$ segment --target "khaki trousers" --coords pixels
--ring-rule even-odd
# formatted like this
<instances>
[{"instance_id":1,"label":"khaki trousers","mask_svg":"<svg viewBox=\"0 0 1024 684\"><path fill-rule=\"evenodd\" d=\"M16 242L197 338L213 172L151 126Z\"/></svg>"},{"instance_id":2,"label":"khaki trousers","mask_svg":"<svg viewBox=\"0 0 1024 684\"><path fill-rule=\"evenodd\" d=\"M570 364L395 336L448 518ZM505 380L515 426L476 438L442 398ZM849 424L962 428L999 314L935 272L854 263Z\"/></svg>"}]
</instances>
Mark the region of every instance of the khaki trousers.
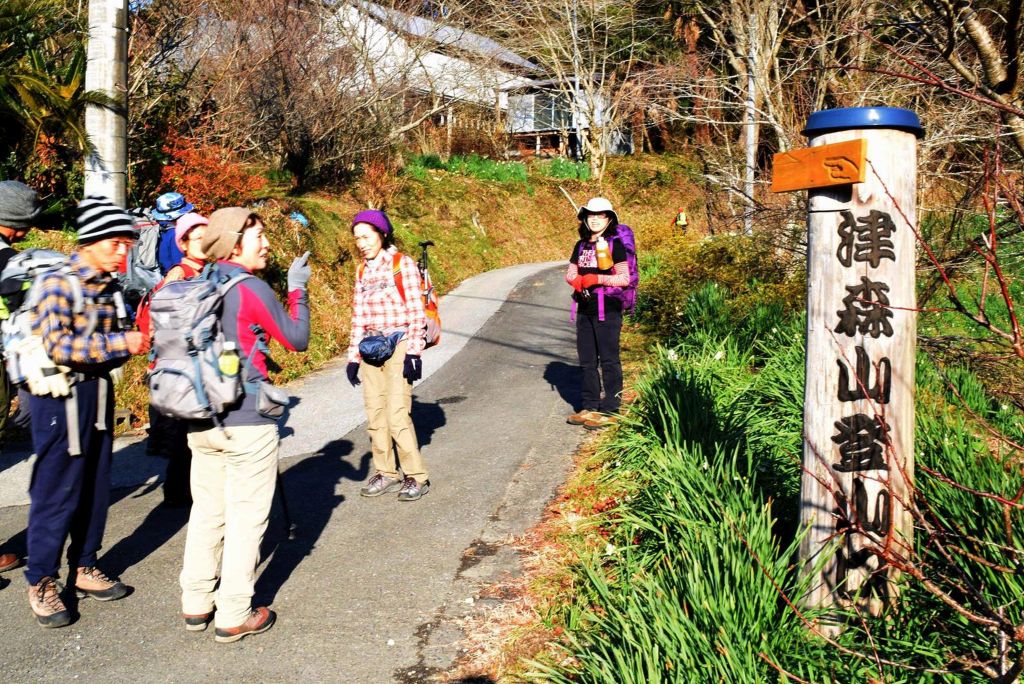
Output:
<instances>
[{"instance_id":1,"label":"khaki trousers","mask_svg":"<svg viewBox=\"0 0 1024 684\"><path fill-rule=\"evenodd\" d=\"M412 386L402 375L407 341L403 340L398 344L392 357L380 368L362 362L359 376L362 382L374 468L376 472L392 478L399 476L392 452L392 442L397 449L399 464L405 477L412 477L419 483L427 482L428 477L418 445L411 414L412 404Z\"/></svg>"},{"instance_id":2,"label":"khaki trousers","mask_svg":"<svg viewBox=\"0 0 1024 684\"><path fill-rule=\"evenodd\" d=\"M193 502L187 532L183 567L180 577L183 613L191 615L205 614L216 608L215 625L222 628L236 627L245 622L250 614L261 541L267 526L277 479L279 442L277 425L268 425L215 428L189 433L188 441L192 451L191 486Z\"/></svg>"}]
</instances>

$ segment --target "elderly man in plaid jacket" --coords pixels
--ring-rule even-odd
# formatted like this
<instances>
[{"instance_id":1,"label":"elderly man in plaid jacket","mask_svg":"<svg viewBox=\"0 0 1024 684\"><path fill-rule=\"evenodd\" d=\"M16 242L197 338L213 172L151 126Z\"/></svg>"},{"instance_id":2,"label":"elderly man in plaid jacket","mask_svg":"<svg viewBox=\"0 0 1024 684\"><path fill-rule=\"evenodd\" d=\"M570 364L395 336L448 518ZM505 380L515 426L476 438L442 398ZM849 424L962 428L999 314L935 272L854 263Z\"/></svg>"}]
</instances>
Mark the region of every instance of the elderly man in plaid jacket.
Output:
<instances>
[{"instance_id":1,"label":"elderly man in plaid jacket","mask_svg":"<svg viewBox=\"0 0 1024 684\"><path fill-rule=\"evenodd\" d=\"M149 340L139 332L124 331L127 324L114 275L137 236L132 217L104 198L89 197L79 203L77 211L78 247L69 259L68 273L50 273L34 286L42 289L33 328L51 362L67 373L71 396L31 396L31 436L37 456L30 484L27 579L31 609L42 627L62 627L73 620L61 597L62 588L58 583L61 552L68 538L69 582L80 596L108 602L126 596L130 589L95 567L105 527L109 498L113 434L113 392L109 372L126 362L131 355L146 353ZM81 290L81 311L75 311L76 289L75 278Z\"/></svg>"}]
</instances>

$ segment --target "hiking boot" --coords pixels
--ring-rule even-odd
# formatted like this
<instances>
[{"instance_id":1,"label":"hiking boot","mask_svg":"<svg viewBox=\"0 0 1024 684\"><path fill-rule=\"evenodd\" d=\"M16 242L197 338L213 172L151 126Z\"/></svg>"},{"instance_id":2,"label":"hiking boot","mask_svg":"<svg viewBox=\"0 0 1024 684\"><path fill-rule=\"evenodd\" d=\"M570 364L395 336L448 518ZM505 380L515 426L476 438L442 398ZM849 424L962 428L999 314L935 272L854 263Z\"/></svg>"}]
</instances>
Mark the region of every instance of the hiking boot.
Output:
<instances>
[{"instance_id":1,"label":"hiking boot","mask_svg":"<svg viewBox=\"0 0 1024 684\"><path fill-rule=\"evenodd\" d=\"M429 480L419 484L413 477L406 477L403 482L401 490L398 496L398 501L416 501L429 492L430 487Z\"/></svg>"},{"instance_id":2,"label":"hiking boot","mask_svg":"<svg viewBox=\"0 0 1024 684\"><path fill-rule=\"evenodd\" d=\"M580 426L584 425L588 420L597 416L597 412L587 409L583 409L577 413L570 415L566 421L568 424Z\"/></svg>"},{"instance_id":3,"label":"hiking boot","mask_svg":"<svg viewBox=\"0 0 1024 684\"><path fill-rule=\"evenodd\" d=\"M241 625L231 628L215 628L215 641L219 643L230 643L241 639L250 634L257 634L265 632L272 627L276 619L276 614L265 606L253 609L248 619Z\"/></svg>"},{"instance_id":4,"label":"hiking boot","mask_svg":"<svg viewBox=\"0 0 1024 684\"><path fill-rule=\"evenodd\" d=\"M584 423L584 427L589 430L600 430L611 426L615 424L617 420L615 416L607 414L596 413Z\"/></svg>"},{"instance_id":5,"label":"hiking boot","mask_svg":"<svg viewBox=\"0 0 1024 684\"><path fill-rule=\"evenodd\" d=\"M214 615L212 611L207 613L191 615L189 614L183 614L185 629L193 632L204 631L213 619Z\"/></svg>"},{"instance_id":6,"label":"hiking boot","mask_svg":"<svg viewBox=\"0 0 1024 684\"><path fill-rule=\"evenodd\" d=\"M78 598L90 597L99 601L110 601L122 598L128 594L129 590L127 586L119 581L108 578L103 572L94 567L79 567L75 575L74 584Z\"/></svg>"},{"instance_id":7,"label":"hiking boot","mask_svg":"<svg viewBox=\"0 0 1024 684\"><path fill-rule=\"evenodd\" d=\"M360 489L360 495L366 497L374 497L399 490L403 484L401 479L388 477L378 472L368 481L367 485Z\"/></svg>"},{"instance_id":8,"label":"hiking boot","mask_svg":"<svg viewBox=\"0 0 1024 684\"><path fill-rule=\"evenodd\" d=\"M0 572L7 571L19 567L22 563L21 557L13 553L0 554Z\"/></svg>"},{"instance_id":9,"label":"hiking boot","mask_svg":"<svg viewBox=\"0 0 1024 684\"><path fill-rule=\"evenodd\" d=\"M57 628L65 626L72 622L71 612L67 609L60 596L61 587L52 577L46 576L34 585L30 586L28 591L30 607L35 615L39 624L47 628Z\"/></svg>"}]
</instances>

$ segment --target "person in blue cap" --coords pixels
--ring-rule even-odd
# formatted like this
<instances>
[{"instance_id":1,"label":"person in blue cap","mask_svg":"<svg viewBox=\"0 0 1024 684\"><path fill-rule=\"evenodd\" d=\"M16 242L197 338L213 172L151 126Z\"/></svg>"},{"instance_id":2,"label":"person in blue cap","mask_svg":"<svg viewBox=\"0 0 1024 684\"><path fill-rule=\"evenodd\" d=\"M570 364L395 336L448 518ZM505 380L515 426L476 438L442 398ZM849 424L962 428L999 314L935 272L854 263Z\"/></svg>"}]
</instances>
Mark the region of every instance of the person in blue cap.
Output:
<instances>
[{"instance_id":1,"label":"person in blue cap","mask_svg":"<svg viewBox=\"0 0 1024 684\"><path fill-rule=\"evenodd\" d=\"M159 196L155 203L155 208L151 213L152 217L160 224L160 237L158 247L157 258L162 276L166 275L168 271L180 262L184 256L175 237L175 222L184 215L194 211L195 207L179 192L168 192Z\"/></svg>"}]
</instances>

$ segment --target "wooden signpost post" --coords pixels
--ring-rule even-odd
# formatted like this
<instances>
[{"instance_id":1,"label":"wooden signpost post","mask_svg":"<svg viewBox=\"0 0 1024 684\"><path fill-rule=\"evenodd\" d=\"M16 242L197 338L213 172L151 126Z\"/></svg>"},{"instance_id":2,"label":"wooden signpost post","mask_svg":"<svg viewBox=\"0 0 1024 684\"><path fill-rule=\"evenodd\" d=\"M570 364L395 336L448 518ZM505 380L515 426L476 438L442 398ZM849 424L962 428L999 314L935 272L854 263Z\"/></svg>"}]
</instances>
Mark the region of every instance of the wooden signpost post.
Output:
<instances>
[{"instance_id":1,"label":"wooden signpost post","mask_svg":"<svg viewBox=\"0 0 1024 684\"><path fill-rule=\"evenodd\" d=\"M912 523L905 509L913 480L914 382L916 331L915 258L916 184L916 144L923 131L914 112L892 108L853 108L812 113L805 130L811 149L775 156L785 173L772 187L778 191L809 189L807 338L801 521L807 532L800 550L805 573L813 573L804 603L812 608L852 607L878 614L893 594L895 571L884 558L907 556L912 543ZM828 618L818 626L829 634L839 630L839 622Z\"/></svg>"}]
</instances>

